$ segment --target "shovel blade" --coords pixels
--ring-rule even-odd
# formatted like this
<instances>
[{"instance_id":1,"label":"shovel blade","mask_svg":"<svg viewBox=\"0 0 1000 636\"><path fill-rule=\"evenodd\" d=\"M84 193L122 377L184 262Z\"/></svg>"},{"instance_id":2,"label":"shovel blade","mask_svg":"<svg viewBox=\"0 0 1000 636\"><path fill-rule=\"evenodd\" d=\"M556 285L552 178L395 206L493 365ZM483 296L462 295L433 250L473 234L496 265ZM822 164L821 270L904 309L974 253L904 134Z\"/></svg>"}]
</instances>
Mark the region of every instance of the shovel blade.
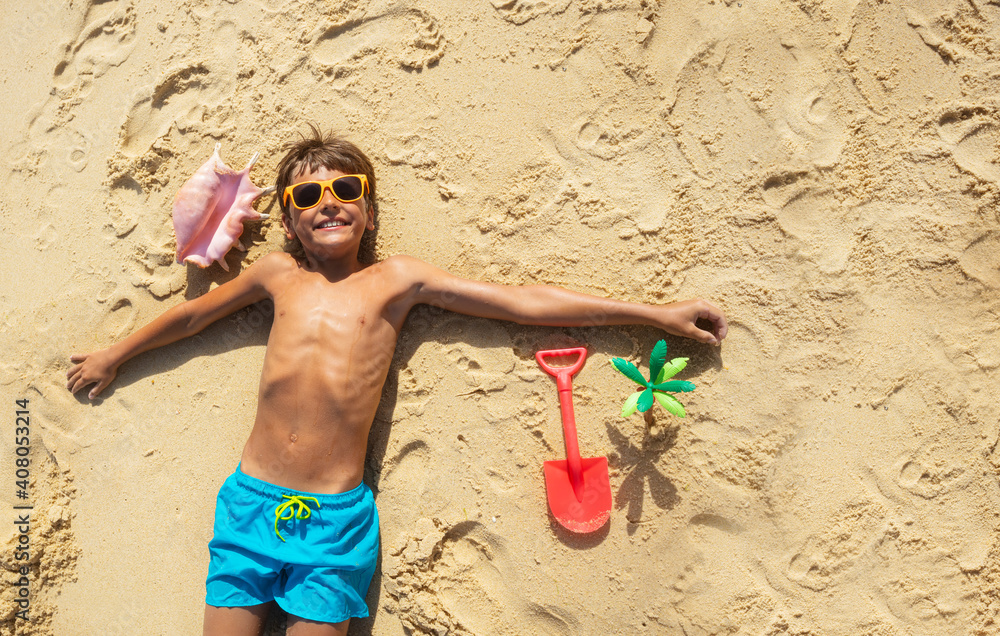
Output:
<instances>
[{"instance_id":1,"label":"shovel blade","mask_svg":"<svg viewBox=\"0 0 1000 636\"><path fill-rule=\"evenodd\" d=\"M549 507L556 520L565 528L575 533L588 533L599 529L609 520L612 502L607 460L606 456L594 458L580 458L583 478L582 501L578 500L574 491L566 460L545 461L543 466Z\"/></svg>"}]
</instances>

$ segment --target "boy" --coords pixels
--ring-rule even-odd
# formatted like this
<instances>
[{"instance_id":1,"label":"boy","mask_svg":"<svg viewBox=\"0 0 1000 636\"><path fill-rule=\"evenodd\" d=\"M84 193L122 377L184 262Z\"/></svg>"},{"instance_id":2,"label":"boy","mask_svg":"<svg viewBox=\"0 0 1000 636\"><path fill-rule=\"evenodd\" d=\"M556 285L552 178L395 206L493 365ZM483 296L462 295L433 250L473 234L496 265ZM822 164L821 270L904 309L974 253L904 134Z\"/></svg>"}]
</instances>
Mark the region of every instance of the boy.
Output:
<instances>
[{"instance_id":1,"label":"boy","mask_svg":"<svg viewBox=\"0 0 1000 636\"><path fill-rule=\"evenodd\" d=\"M277 188L286 236L301 243L301 257L275 252L257 260L236 278L195 299L173 307L146 326L105 350L73 356L67 387L74 393L89 385L92 400L114 379L118 367L132 356L197 333L216 320L267 297L274 301L274 314L260 380L256 418L236 472L224 482L218 497L207 587L204 634L259 634L272 599L289 613L289 635L345 634L351 617L368 616L365 599L378 557L378 519L372 494L362 479L367 440L403 321L414 304L433 304L464 314L534 325L577 326L598 318L605 324L646 324L714 345L726 336L727 324L722 312L701 299L654 307L602 298L546 286L504 286L462 279L409 256L395 256L368 266L357 259L363 234L375 229L375 176L370 160L352 144L312 127L312 136L287 145L287 153L278 166ZM711 325L707 332L694 324L700 319Z\"/></svg>"}]
</instances>

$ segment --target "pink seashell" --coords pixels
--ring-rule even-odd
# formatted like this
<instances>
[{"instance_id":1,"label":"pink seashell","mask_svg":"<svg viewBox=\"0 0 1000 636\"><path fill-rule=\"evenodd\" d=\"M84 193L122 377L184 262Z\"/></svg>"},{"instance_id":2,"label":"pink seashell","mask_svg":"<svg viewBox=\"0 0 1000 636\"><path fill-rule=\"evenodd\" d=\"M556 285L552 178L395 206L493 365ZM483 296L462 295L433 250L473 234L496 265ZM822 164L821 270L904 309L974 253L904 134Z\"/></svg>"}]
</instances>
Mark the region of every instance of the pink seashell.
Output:
<instances>
[{"instance_id":1,"label":"pink seashell","mask_svg":"<svg viewBox=\"0 0 1000 636\"><path fill-rule=\"evenodd\" d=\"M221 144L217 143L212 157L195 172L178 191L173 204L173 222L177 246L177 263L194 263L204 269L216 260L227 272L229 268L224 257L234 245L243 252L247 249L239 242L245 220L267 219L268 215L258 213L252 207L252 203L263 194L274 190L272 186L264 190L253 185L248 174L260 155L255 153L245 168L239 173L225 165L218 154Z\"/></svg>"}]
</instances>

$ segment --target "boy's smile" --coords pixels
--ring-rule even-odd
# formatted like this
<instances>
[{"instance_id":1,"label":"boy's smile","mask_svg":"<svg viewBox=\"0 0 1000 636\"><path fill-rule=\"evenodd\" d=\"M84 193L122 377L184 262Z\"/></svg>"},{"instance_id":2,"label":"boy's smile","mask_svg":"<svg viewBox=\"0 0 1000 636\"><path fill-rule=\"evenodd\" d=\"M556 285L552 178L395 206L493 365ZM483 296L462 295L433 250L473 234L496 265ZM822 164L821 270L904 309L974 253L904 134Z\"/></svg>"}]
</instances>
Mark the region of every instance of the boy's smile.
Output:
<instances>
[{"instance_id":1,"label":"boy's smile","mask_svg":"<svg viewBox=\"0 0 1000 636\"><path fill-rule=\"evenodd\" d=\"M289 200L289 216L283 216L282 221L289 239L298 238L310 260L323 261L347 256L356 258L364 230L374 230L374 219L365 197L346 203L337 199L329 188L324 188L319 202L313 207L302 209ZM323 181L337 178L347 174L338 170L321 167L313 171L303 172L295 177L290 185L311 181Z\"/></svg>"}]
</instances>

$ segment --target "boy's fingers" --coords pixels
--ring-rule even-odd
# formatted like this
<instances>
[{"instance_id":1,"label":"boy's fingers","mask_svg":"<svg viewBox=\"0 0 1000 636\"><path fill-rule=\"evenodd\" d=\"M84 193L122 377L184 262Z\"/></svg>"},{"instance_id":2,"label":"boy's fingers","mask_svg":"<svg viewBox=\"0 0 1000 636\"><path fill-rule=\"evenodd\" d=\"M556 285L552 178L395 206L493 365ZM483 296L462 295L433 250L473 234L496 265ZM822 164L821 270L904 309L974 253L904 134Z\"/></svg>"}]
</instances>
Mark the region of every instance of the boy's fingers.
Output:
<instances>
[{"instance_id":1,"label":"boy's fingers","mask_svg":"<svg viewBox=\"0 0 1000 636\"><path fill-rule=\"evenodd\" d=\"M728 323L725 316L721 316L721 318L716 324L716 333L719 340L724 340L728 333Z\"/></svg>"},{"instance_id":2,"label":"boy's fingers","mask_svg":"<svg viewBox=\"0 0 1000 636\"><path fill-rule=\"evenodd\" d=\"M718 345L724 336L725 332L725 327L724 322L720 323L716 317L709 316L702 313L698 317L691 325L691 333L687 336L706 344Z\"/></svg>"},{"instance_id":3,"label":"boy's fingers","mask_svg":"<svg viewBox=\"0 0 1000 636\"><path fill-rule=\"evenodd\" d=\"M710 322L712 327L711 332L715 341L711 344L716 344L720 341L725 338L728 332L728 324L723 312L709 303L703 301L705 306L699 314L699 319Z\"/></svg>"},{"instance_id":4,"label":"boy's fingers","mask_svg":"<svg viewBox=\"0 0 1000 636\"><path fill-rule=\"evenodd\" d=\"M72 386L76 384L83 376L83 371L80 365L75 365L67 374L68 382L68 386Z\"/></svg>"},{"instance_id":5,"label":"boy's fingers","mask_svg":"<svg viewBox=\"0 0 1000 636\"><path fill-rule=\"evenodd\" d=\"M73 381L70 389L71 393L76 393L85 387L95 382L92 380L88 380L82 377L78 377Z\"/></svg>"},{"instance_id":6,"label":"boy's fingers","mask_svg":"<svg viewBox=\"0 0 1000 636\"><path fill-rule=\"evenodd\" d=\"M718 339L710 332L703 329L698 329L693 338L705 344L716 345L719 343Z\"/></svg>"},{"instance_id":7,"label":"boy's fingers","mask_svg":"<svg viewBox=\"0 0 1000 636\"><path fill-rule=\"evenodd\" d=\"M713 332L708 330L707 319L698 317L687 323L679 326L678 330L672 333L706 344L718 344Z\"/></svg>"},{"instance_id":8,"label":"boy's fingers","mask_svg":"<svg viewBox=\"0 0 1000 636\"><path fill-rule=\"evenodd\" d=\"M108 382L104 381L99 383L89 392L88 397L91 400L98 396L108 384Z\"/></svg>"},{"instance_id":9,"label":"boy's fingers","mask_svg":"<svg viewBox=\"0 0 1000 636\"><path fill-rule=\"evenodd\" d=\"M706 318L712 322L712 332L716 338L720 341L725 338L728 331L728 326L724 315L719 313Z\"/></svg>"}]
</instances>

